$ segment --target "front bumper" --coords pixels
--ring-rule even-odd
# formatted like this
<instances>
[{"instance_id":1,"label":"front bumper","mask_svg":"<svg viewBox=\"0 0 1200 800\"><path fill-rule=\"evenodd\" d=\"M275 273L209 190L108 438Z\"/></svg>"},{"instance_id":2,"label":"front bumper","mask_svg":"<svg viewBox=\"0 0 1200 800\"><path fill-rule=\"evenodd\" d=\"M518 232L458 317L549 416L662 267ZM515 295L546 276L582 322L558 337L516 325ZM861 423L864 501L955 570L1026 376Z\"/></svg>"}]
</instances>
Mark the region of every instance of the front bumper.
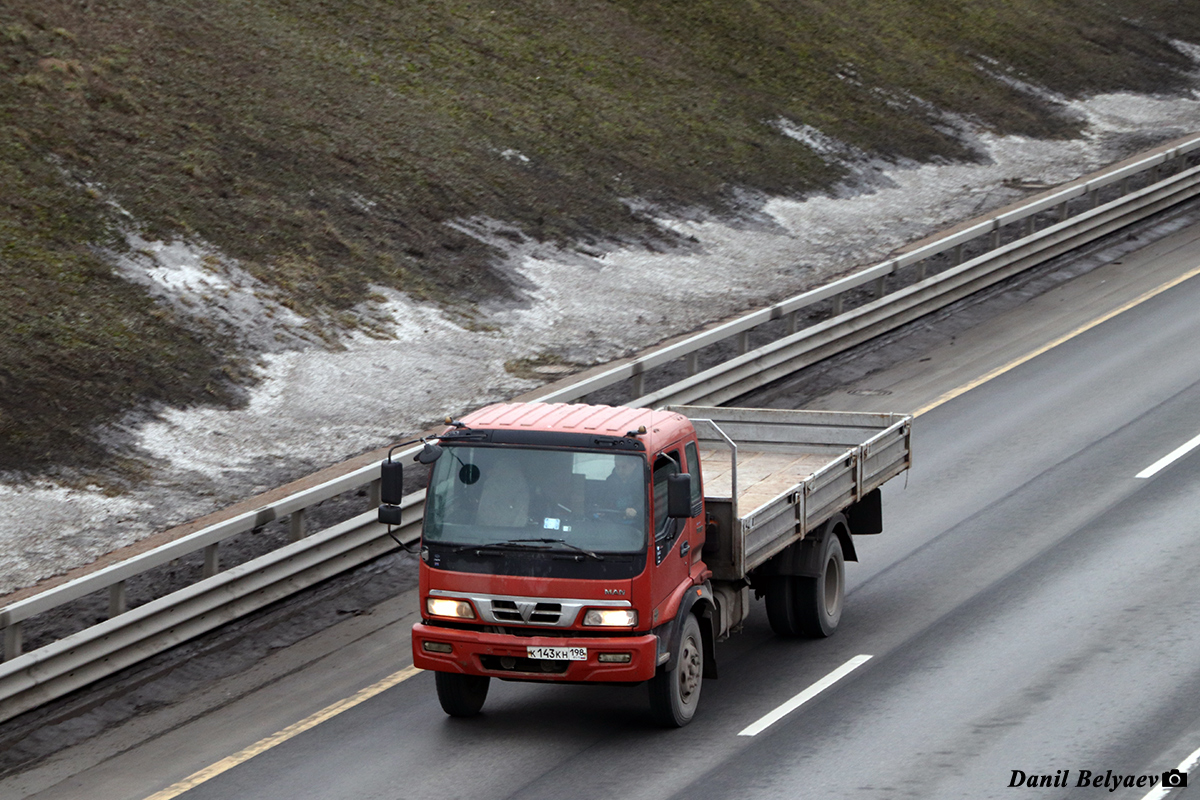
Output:
<instances>
[{"instance_id":1,"label":"front bumper","mask_svg":"<svg viewBox=\"0 0 1200 800\"><path fill-rule=\"evenodd\" d=\"M518 636L439 627L418 623L413 627L412 638L414 665L427 670L512 679L572 682L637 682L651 679L657 670L658 637L652 634L616 637L580 637ZM527 647L587 648L587 660L543 662L528 658ZM601 653L630 653L630 663L599 662L598 658ZM430 652L424 648L425 641L451 646L451 653Z\"/></svg>"}]
</instances>

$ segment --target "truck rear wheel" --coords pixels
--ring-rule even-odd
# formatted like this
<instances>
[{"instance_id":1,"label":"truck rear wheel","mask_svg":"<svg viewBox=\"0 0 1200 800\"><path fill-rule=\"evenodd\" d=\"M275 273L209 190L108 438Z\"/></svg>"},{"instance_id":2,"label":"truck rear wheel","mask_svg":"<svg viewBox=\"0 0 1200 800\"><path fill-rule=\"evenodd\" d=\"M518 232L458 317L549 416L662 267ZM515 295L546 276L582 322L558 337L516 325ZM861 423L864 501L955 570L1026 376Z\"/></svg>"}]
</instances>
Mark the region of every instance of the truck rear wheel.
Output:
<instances>
[{"instance_id":1,"label":"truck rear wheel","mask_svg":"<svg viewBox=\"0 0 1200 800\"><path fill-rule=\"evenodd\" d=\"M699 701L704 669L704 652L700 626L695 616L689 614L683 625L677 653L676 663L673 669L660 669L649 683L650 709L655 722L664 727L682 727L690 722L694 715Z\"/></svg>"},{"instance_id":2,"label":"truck rear wheel","mask_svg":"<svg viewBox=\"0 0 1200 800\"><path fill-rule=\"evenodd\" d=\"M479 713L486 699L491 678L484 676L476 676L442 672L435 672L435 681L439 701L445 713L454 717L473 717Z\"/></svg>"},{"instance_id":3,"label":"truck rear wheel","mask_svg":"<svg viewBox=\"0 0 1200 800\"><path fill-rule=\"evenodd\" d=\"M842 611L845 585L843 553L839 538L833 531L828 531L820 544L819 572L816 577L776 576L767 587L766 600L768 619L773 631L778 635L792 637L824 638L832 635L837 629Z\"/></svg>"},{"instance_id":4,"label":"truck rear wheel","mask_svg":"<svg viewBox=\"0 0 1200 800\"><path fill-rule=\"evenodd\" d=\"M800 578L796 598L799 605L798 614L802 635L812 638L824 638L833 634L838 626L843 607L845 583L845 572L843 552L839 538L834 531L828 531L822 544L820 561L821 571L817 578Z\"/></svg>"}]
</instances>

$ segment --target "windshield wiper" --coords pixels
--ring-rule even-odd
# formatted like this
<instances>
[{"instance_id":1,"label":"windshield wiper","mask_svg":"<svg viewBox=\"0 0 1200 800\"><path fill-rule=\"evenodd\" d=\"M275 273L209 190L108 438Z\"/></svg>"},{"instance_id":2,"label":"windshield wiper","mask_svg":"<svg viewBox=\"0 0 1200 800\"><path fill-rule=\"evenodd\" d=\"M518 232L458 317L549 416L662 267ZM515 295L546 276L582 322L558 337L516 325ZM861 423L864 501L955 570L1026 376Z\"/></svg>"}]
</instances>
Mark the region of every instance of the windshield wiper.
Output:
<instances>
[{"instance_id":1,"label":"windshield wiper","mask_svg":"<svg viewBox=\"0 0 1200 800\"><path fill-rule=\"evenodd\" d=\"M560 538L524 538L469 545L461 545L455 548L452 552L456 554L467 551L500 550L510 549L521 550L552 550L548 545L559 545L598 561L603 561L604 557L594 552L578 546Z\"/></svg>"},{"instance_id":2,"label":"windshield wiper","mask_svg":"<svg viewBox=\"0 0 1200 800\"><path fill-rule=\"evenodd\" d=\"M548 547L538 547L533 544L535 542L543 542L543 540L521 539L512 539L486 543L460 545L452 551L455 554L471 550L504 549L531 550L548 550Z\"/></svg>"},{"instance_id":3,"label":"windshield wiper","mask_svg":"<svg viewBox=\"0 0 1200 800\"><path fill-rule=\"evenodd\" d=\"M534 539L521 539L511 540L512 542L529 543L554 544L559 544L565 547L599 561L604 561L603 556L574 544L571 543L561 538L538 538Z\"/></svg>"}]
</instances>

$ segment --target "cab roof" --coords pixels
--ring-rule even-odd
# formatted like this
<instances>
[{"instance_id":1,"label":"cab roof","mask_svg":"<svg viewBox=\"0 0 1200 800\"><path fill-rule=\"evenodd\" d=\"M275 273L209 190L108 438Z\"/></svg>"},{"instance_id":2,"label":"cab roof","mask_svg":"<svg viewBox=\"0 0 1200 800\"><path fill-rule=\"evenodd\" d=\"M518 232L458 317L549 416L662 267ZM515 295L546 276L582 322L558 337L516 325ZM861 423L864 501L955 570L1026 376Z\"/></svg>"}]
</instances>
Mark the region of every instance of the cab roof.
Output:
<instances>
[{"instance_id":1,"label":"cab roof","mask_svg":"<svg viewBox=\"0 0 1200 800\"><path fill-rule=\"evenodd\" d=\"M675 440L690 427L690 422L682 415L671 411L601 405L555 403L502 403L488 406L471 413L459 421L469 428L481 430L509 430L565 432L621 437L644 426L647 434L637 436L649 450L654 450Z\"/></svg>"}]
</instances>

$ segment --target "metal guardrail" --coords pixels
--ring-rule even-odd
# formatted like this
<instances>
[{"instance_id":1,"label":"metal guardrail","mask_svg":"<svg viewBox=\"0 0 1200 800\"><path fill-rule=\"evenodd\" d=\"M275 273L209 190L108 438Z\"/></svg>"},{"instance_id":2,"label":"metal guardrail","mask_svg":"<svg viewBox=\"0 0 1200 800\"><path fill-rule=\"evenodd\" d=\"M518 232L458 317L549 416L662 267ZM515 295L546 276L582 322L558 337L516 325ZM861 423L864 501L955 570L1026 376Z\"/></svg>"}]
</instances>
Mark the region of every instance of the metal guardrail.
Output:
<instances>
[{"instance_id":1,"label":"metal guardrail","mask_svg":"<svg viewBox=\"0 0 1200 800\"><path fill-rule=\"evenodd\" d=\"M1200 167L1186 168L1186 157L1200 154L1199 135L1034 199L847 277L686 338L540 396L545 402L569 402L623 381L632 381L632 406L724 402L940 308L1014 274L1200 194ZM193 533L122 562L106 567L0 609L0 628L4 629L4 663L0 664L0 721L6 720L396 548L377 520L379 466L373 464ZM108 591L110 618L31 652L22 652L22 623L39 614L99 591ZM123 582L133 576L203 549L206 563L199 582L127 611ZM224 572L219 570L219 546L222 540L289 516L294 542ZM367 485L371 511L305 537L304 508ZM646 395L644 391L648 371L685 358L689 377ZM697 369L697 351L737 336L740 355L702 372ZM425 499L422 491L405 498L401 538L407 543L417 539ZM755 328L780 318L789 320L784 338L750 351L748 333ZM796 330L797 311L831 299L833 317L803 330ZM872 283L877 299L843 313L843 297ZM885 296L887 278L906 268L916 269L917 282ZM951 251L959 264L931 277L925 277L925 261ZM963 262L963 246L986 236L990 251ZM1019 223L1023 228L1015 241L1002 245L1003 231ZM1036 219L1053 209L1058 220L1039 232ZM1101 204L1101 189L1118 185L1122 196ZM1071 202L1082 198L1084 210L1070 218ZM1134 179L1144 179L1144 188L1130 191Z\"/></svg>"},{"instance_id":2,"label":"metal guardrail","mask_svg":"<svg viewBox=\"0 0 1200 800\"><path fill-rule=\"evenodd\" d=\"M396 546L373 510L185 588L162 597L5 663L0 677L0 720L7 719L79 688L315 584L393 550ZM424 500L424 491L404 498L403 524L392 531L407 543L419 539Z\"/></svg>"}]
</instances>

